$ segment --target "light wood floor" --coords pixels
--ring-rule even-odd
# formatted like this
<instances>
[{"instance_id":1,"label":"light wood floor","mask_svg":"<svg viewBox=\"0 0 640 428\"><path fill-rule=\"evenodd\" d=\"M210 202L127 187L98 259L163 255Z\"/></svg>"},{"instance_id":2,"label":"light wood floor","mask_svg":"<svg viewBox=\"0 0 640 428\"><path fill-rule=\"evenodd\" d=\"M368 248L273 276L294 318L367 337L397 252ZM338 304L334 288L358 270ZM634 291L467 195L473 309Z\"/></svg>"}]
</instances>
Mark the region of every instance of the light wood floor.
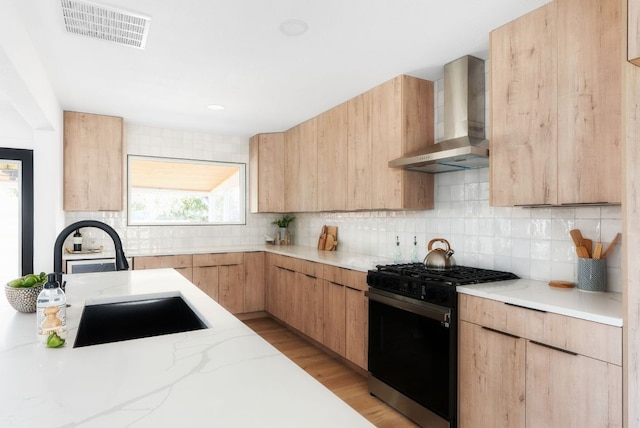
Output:
<instances>
[{"instance_id":1,"label":"light wood floor","mask_svg":"<svg viewBox=\"0 0 640 428\"><path fill-rule=\"evenodd\" d=\"M369 395L366 377L353 370L343 363L314 345L308 342L287 328L270 318L261 318L243 321L253 330L333 392L377 427L401 428L418 427L414 423L375 397Z\"/></svg>"}]
</instances>

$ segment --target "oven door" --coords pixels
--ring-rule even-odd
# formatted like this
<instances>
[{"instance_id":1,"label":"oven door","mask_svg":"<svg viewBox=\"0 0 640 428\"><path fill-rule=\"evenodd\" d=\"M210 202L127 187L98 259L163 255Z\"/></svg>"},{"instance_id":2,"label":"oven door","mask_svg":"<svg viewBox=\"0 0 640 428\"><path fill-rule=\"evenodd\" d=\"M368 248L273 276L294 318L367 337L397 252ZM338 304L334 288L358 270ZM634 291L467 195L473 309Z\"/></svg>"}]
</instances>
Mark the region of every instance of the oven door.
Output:
<instances>
[{"instance_id":1,"label":"oven door","mask_svg":"<svg viewBox=\"0 0 640 428\"><path fill-rule=\"evenodd\" d=\"M455 309L438 306L370 288L368 292L369 302L369 354L368 367L370 375L447 421L444 426L455 426L456 402L456 373L457 345L456 340Z\"/></svg>"}]
</instances>

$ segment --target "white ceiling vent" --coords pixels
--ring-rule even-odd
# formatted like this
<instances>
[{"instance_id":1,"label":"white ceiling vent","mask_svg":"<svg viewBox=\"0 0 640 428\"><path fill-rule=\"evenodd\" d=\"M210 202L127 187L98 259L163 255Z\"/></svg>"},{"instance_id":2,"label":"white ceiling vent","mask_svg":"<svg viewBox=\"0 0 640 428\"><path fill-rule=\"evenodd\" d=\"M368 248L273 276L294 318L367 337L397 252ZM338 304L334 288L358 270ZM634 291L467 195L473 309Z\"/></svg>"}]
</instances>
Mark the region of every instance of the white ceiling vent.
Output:
<instances>
[{"instance_id":1,"label":"white ceiling vent","mask_svg":"<svg viewBox=\"0 0 640 428\"><path fill-rule=\"evenodd\" d=\"M67 32L79 35L100 39L143 49L146 42L150 21L150 17L126 11L85 1L71 0L61 0L62 11L64 22Z\"/></svg>"}]
</instances>

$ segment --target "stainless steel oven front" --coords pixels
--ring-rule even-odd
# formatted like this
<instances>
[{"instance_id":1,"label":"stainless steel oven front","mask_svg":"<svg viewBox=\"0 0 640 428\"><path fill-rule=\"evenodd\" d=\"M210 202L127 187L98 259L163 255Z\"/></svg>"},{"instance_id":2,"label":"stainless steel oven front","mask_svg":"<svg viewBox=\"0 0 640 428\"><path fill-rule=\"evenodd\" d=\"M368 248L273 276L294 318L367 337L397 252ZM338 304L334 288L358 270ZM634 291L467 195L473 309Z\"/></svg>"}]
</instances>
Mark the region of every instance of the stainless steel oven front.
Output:
<instances>
[{"instance_id":1,"label":"stainless steel oven front","mask_svg":"<svg viewBox=\"0 0 640 428\"><path fill-rule=\"evenodd\" d=\"M457 308L444 307L393 293L370 288L367 293L369 300L369 342L368 349L369 389L371 393L406 415L422 426L433 428L455 428L457 407Z\"/></svg>"}]
</instances>

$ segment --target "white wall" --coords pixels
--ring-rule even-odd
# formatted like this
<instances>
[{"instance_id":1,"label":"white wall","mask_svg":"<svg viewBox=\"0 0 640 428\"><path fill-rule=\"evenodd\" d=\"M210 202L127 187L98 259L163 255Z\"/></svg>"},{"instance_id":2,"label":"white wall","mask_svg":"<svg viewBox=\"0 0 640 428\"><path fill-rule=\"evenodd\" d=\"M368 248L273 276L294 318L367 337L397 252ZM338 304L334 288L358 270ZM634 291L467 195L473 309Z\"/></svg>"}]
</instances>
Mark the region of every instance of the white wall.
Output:
<instances>
[{"instance_id":1,"label":"white wall","mask_svg":"<svg viewBox=\"0 0 640 428\"><path fill-rule=\"evenodd\" d=\"M15 8L15 2L4 2L0 15L0 90L11 107L0 112L0 126L4 139L2 143L3 147L30 149L34 150L34 271L51 271L53 267L53 245L57 231L63 224L62 197L62 110L45 71L23 23L22 17Z\"/></svg>"}]
</instances>

